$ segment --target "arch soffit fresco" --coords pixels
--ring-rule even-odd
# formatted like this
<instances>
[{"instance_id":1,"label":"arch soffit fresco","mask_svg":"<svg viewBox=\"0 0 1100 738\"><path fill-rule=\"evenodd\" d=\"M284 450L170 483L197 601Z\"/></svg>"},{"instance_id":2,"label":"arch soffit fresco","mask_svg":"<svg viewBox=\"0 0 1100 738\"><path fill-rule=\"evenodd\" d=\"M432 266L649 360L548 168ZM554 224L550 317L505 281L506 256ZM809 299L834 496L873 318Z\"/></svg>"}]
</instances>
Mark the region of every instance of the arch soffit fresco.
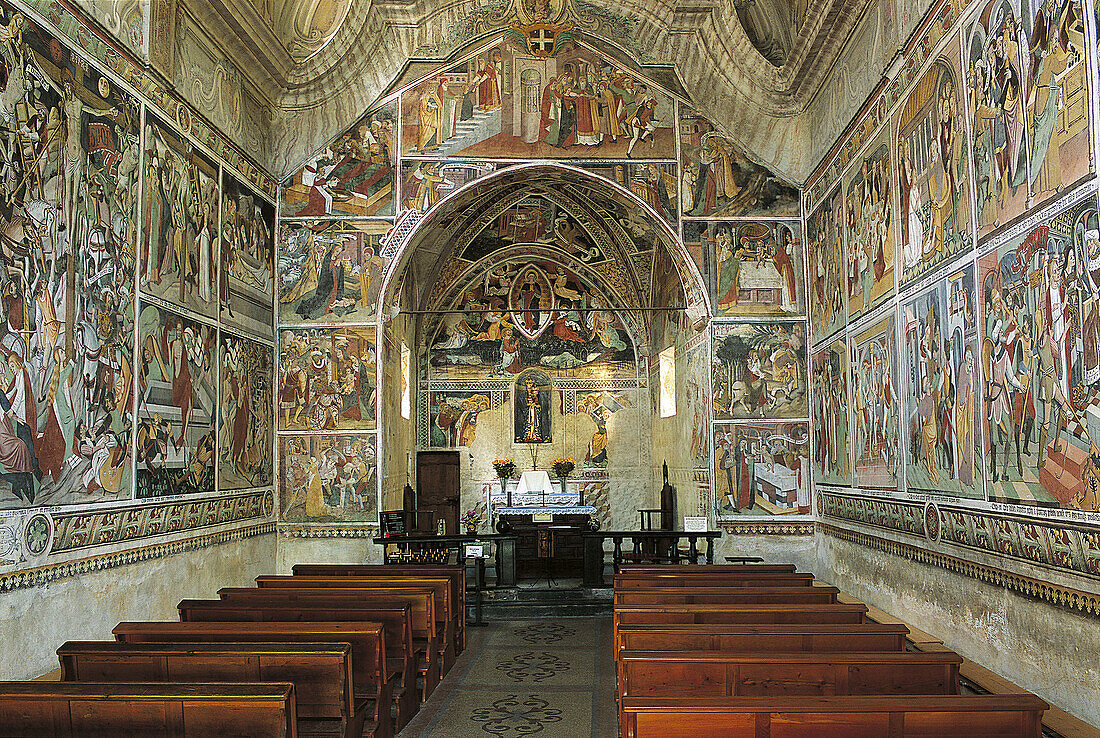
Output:
<instances>
[{"instance_id":1,"label":"arch soffit fresco","mask_svg":"<svg viewBox=\"0 0 1100 738\"><path fill-rule=\"evenodd\" d=\"M801 182L812 165L803 148L788 145L801 139L807 125L803 114L871 0L824 0L818 4L795 0L773 0L791 6L789 33L793 38L782 67L768 61L754 44L738 16L739 0L709 0L684 6L658 0L588 0L548 0L554 15L584 34L645 63L659 63L674 67L695 107L706 110L728 130L738 130L737 140L759 161L794 181ZM313 30L312 45L299 43L309 53L290 54L285 46L259 61L273 105L272 132L273 170L289 173L298 166L303 152L315 150L362 115L414 59L427 63L448 64L458 50L479 39L506 30L521 20L532 0L456 1L415 0L406 4L368 2L364 0L296 0L281 5L333 6L320 15L338 20L334 29ZM240 43L236 55L264 56L269 45ZM184 0L216 8L235 4L228 0ZM284 8L282 16L302 21L301 8Z\"/></svg>"},{"instance_id":2,"label":"arch soffit fresco","mask_svg":"<svg viewBox=\"0 0 1100 738\"><path fill-rule=\"evenodd\" d=\"M390 245L393 255L381 288L379 303L380 319L385 320L385 306L392 305L398 285L408 290L411 281L404 278L407 272L415 274L417 283L435 287L408 298L418 310L440 309L456 282L474 268L469 261L464 265L453 257L459 240L454 237L469 230L483 231L488 224L479 222L486 210L480 203L519 202L525 198L556 190L555 183L566 186L580 184L602 198L607 208L628 207L643 214L645 221L653 226L654 250L664 247L676 269L691 323L704 325L712 314L709 295L699 267L667 223L648 205L631 192L614 183L570 165L558 162L530 162L505 168L468 184L442 199L423 215L400 243ZM632 260L624 256L631 246L608 234L604 235L615 244L616 253L610 263L632 267L631 290L611 287L617 280L550 244L536 244L539 254L552 253L571 269L591 275L592 281L621 300L619 307L646 306L652 301L648 275L642 278ZM645 346L651 316L647 314L630 315L631 328L637 330L636 345ZM479 259L478 263L490 263L502 259L504 248ZM555 193L558 203L569 203L573 198ZM648 253L647 263L651 269L654 253ZM506 249L513 257L519 250Z\"/></svg>"}]
</instances>

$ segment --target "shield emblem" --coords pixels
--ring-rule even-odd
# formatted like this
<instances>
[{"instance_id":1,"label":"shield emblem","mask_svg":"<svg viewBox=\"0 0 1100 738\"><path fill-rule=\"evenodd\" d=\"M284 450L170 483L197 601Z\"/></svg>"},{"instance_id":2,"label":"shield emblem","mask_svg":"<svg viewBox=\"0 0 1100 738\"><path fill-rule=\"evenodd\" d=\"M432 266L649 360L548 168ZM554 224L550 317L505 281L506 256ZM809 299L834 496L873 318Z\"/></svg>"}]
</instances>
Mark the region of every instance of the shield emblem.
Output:
<instances>
[{"instance_id":1,"label":"shield emblem","mask_svg":"<svg viewBox=\"0 0 1100 738\"><path fill-rule=\"evenodd\" d=\"M513 282L509 291L509 308L512 313L513 323L516 329L529 340L533 340L543 333L549 324L556 305L556 300L551 283L545 272L533 265L529 264L520 270Z\"/></svg>"}]
</instances>

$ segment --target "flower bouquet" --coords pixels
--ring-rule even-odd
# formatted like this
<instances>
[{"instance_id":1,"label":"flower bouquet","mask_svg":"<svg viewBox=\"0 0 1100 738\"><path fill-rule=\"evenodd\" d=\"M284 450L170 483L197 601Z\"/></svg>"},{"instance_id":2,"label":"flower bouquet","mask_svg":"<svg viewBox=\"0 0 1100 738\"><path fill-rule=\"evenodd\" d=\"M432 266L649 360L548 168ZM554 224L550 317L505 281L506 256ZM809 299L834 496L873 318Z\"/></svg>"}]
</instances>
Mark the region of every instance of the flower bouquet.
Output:
<instances>
[{"instance_id":1,"label":"flower bouquet","mask_svg":"<svg viewBox=\"0 0 1100 738\"><path fill-rule=\"evenodd\" d=\"M560 479L566 479L571 472L575 469L575 461L571 458L559 458L554 460L551 466L554 476Z\"/></svg>"},{"instance_id":2,"label":"flower bouquet","mask_svg":"<svg viewBox=\"0 0 1100 738\"><path fill-rule=\"evenodd\" d=\"M492 465L498 477L503 480L511 478L515 474L517 467L512 457L501 459L497 459L493 461Z\"/></svg>"},{"instance_id":3,"label":"flower bouquet","mask_svg":"<svg viewBox=\"0 0 1100 738\"><path fill-rule=\"evenodd\" d=\"M480 517L476 511L472 509L465 512L460 518L460 522L464 527L467 533L471 534L475 533L478 525L480 521Z\"/></svg>"},{"instance_id":4,"label":"flower bouquet","mask_svg":"<svg viewBox=\"0 0 1100 738\"><path fill-rule=\"evenodd\" d=\"M502 459L495 459L492 464L493 468L500 479L501 488L501 492L506 495L506 506L511 507L512 503L511 492L508 488L507 482L516 472L517 468L513 458L509 457Z\"/></svg>"}]
</instances>

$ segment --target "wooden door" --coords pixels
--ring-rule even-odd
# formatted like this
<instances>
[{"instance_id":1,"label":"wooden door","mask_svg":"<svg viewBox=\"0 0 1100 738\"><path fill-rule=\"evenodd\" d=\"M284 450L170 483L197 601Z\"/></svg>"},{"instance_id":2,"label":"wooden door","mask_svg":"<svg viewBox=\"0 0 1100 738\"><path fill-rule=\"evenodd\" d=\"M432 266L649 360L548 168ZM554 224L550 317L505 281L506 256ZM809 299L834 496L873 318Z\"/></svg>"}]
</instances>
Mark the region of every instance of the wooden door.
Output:
<instances>
[{"instance_id":1,"label":"wooden door","mask_svg":"<svg viewBox=\"0 0 1100 738\"><path fill-rule=\"evenodd\" d=\"M460 453L456 451L417 452L418 510L423 511L420 516L422 526L430 519L433 531L439 519L446 521L446 534L451 535L458 534L460 482Z\"/></svg>"}]
</instances>

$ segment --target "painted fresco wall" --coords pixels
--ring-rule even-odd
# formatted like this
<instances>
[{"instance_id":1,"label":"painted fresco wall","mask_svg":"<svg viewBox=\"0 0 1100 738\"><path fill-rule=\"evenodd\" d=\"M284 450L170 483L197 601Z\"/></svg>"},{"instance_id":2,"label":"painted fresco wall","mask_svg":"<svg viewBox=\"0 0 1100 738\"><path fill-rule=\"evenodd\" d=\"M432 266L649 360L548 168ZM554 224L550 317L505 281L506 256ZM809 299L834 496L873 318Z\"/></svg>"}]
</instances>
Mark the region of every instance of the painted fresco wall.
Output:
<instances>
[{"instance_id":1,"label":"painted fresco wall","mask_svg":"<svg viewBox=\"0 0 1100 738\"><path fill-rule=\"evenodd\" d=\"M856 527L862 540L877 528L919 537L911 543L968 561L983 557L1006 576L1026 575L1029 582L1057 582L1087 593L1100 588L1093 562L1100 523L1100 428L1097 269L1100 265L1096 164L1098 142L1096 24L1094 4L1071 0L1044 3L997 1L936 4L918 27L893 75L867 102L806 184L804 201L810 256L815 489L825 530ZM831 263L848 263L848 316L836 321ZM870 281L870 301L863 300L861 272ZM834 236L835 223L848 224L843 242ZM881 267L892 248L894 277ZM880 264L874 237L884 237Z\"/></svg>"},{"instance_id":2,"label":"painted fresco wall","mask_svg":"<svg viewBox=\"0 0 1100 738\"><path fill-rule=\"evenodd\" d=\"M81 633L98 638L121 616L117 596L103 597L107 585L88 578L93 571L110 578L110 587L149 589L148 607L163 609L169 592L196 592L193 583L263 571L262 560L273 558L273 348L270 275L266 311L255 312L253 325L226 332L217 308L223 179L234 179L252 193L254 232L274 230L274 182L176 96L131 63L131 51L144 56L148 3L79 3L127 44L125 49L108 45L70 7L50 6L51 26L31 11L0 3L0 63L6 83L0 101L4 128L0 268L0 409L0 597L21 627L10 639L23 661L3 664L7 675L25 679L42 672L58 643Z\"/></svg>"}]
</instances>

